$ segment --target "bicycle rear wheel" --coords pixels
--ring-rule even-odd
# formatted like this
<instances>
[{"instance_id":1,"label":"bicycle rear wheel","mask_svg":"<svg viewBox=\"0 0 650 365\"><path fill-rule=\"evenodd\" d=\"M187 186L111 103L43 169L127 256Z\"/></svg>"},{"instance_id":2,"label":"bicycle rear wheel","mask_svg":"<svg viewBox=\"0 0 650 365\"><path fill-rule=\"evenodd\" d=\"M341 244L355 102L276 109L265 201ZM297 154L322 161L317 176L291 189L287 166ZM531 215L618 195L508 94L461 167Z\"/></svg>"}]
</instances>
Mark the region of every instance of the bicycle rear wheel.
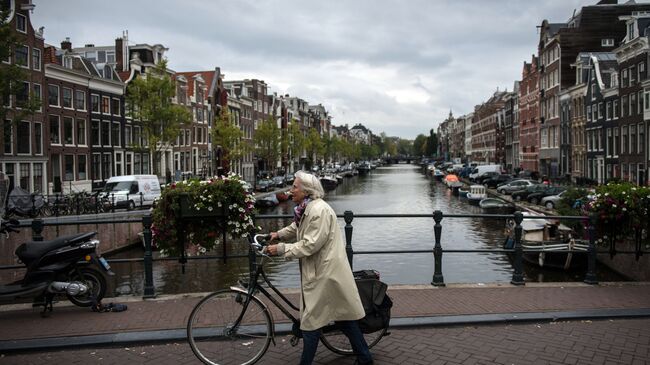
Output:
<instances>
[{"instance_id":1,"label":"bicycle rear wheel","mask_svg":"<svg viewBox=\"0 0 650 365\"><path fill-rule=\"evenodd\" d=\"M320 340L329 350L335 353L343 355L353 355L354 353L347 337L339 330L333 330L326 333L322 333ZM369 348L371 348L376 345L387 332L387 328L371 333L363 334L365 340Z\"/></svg>"},{"instance_id":2,"label":"bicycle rear wheel","mask_svg":"<svg viewBox=\"0 0 650 365\"><path fill-rule=\"evenodd\" d=\"M233 327L234 323L241 314L247 295L231 289L224 289L213 293L204 298L195 306L190 315L187 326L187 335L189 343L193 352L203 363L212 365L233 364L253 364L261 358L268 348L272 334L272 323L270 315L267 309L259 299L252 297L238 327Z\"/></svg>"}]
</instances>

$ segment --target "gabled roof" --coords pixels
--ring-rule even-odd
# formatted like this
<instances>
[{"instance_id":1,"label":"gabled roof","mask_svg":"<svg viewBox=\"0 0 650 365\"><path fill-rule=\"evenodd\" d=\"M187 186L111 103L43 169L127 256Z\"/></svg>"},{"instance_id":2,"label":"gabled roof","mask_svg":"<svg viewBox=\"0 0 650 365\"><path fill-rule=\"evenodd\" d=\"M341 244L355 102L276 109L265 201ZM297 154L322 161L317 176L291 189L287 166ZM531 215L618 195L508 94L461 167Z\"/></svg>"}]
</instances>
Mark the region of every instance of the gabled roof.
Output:
<instances>
[{"instance_id":1,"label":"gabled roof","mask_svg":"<svg viewBox=\"0 0 650 365\"><path fill-rule=\"evenodd\" d=\"M204 80L209 92L213 89L211 89L215 73L215 71L199 71L195 72L177 72L176 75L184 76L187 80L188 92L188 96L190 97L194 95L194 86L195 76L200 76ZM207 98L209 93L203 96Z\"/></svg>"}]
</instances>

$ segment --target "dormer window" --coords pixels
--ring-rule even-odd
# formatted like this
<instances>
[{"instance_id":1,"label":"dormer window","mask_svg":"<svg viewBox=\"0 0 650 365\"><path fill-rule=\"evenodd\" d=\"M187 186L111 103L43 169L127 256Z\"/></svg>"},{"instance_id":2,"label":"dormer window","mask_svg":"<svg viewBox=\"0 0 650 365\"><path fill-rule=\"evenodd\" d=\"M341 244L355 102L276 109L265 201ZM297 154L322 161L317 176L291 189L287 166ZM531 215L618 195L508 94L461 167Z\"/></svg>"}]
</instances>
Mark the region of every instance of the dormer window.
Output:
<instances>
[{"instance_id":1,"label":"dormer window","mask_svg":"<svg viewBox=\"0 0 650 365\"><path fill-rule=\"evenodd\" d=\"M24 33L28 32L27 31L26 26L26 18L24 15L20 14L16 14L16 27L17 31Z\"/></svg>"},{"instance_id":2,"label":"dormer window","mask_svg":"<svg viewBox=\"0 0 650 365\"><path fill-rule=\"evenodd\" d=\"M604 47L613 47L614 45L614 39L610 38L605 38L607 39L601 39L601 46Z\"/></svg>"},{"instance_id":3,"label":"dormer window","mask_svg":"<svg viewBox=\"0 0 650 365\"><path fill-rule=\"evenodd\" d=\"M628 41L629 41L635 38L635 22L630 22L632 23L628 23Z\"/></svg>"}]
</instances>

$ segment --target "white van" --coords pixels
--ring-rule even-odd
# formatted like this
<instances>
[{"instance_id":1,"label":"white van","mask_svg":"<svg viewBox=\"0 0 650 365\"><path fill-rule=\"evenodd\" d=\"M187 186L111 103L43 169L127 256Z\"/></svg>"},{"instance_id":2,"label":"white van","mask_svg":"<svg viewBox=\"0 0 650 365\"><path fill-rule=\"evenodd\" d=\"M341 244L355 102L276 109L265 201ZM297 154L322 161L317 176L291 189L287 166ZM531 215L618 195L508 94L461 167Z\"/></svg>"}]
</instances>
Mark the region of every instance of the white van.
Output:
<instances>
[{"instance_id":1,"label":"white van","mask_svg":"<svg viewBox=\"0 0 650 365\"><path fill-rule=\"evenodd\" d=\"M118 207L126 208L130 210L140 206L151 206L161 195L161 190L159 181L157 175L128 175L124 176L117 176L109 178L100 196L105 196Z\"/></svg>"},{"instance_id":2,"label":"white van","mask_svg":"<svg viewBox=\"0 0 650 365\"><path fill-rule=\"evenodd\" d=\"M469 176L470 180L474 181L483 175L488 172L494 172L498 174L502 173L501 165L478 165L472 172Z\"/></svg>"}]
</instances>

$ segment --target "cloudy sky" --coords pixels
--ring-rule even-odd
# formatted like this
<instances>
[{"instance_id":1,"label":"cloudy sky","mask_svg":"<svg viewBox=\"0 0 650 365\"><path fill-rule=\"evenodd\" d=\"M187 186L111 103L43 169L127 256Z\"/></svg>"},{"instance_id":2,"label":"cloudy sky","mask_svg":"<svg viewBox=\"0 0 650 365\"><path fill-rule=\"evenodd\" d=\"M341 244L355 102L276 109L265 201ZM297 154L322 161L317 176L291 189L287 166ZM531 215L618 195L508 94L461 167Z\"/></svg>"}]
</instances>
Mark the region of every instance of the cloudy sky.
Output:
<instances>
[{"instance_id":1,"label":"cloudy sky","mask_svg":"<svg viewBox=\"0 0 650 365\"><path fill-rule=\"evenodd\" d=\"M110 45L127 29L130 43L162 44L168 48L169 67L177 71L211 70L218 66L229 80L249 78L263 79L271 86L270 91L300 97L312 104L322 103L330 112L335 125L362 123L374 132L411 139L421 133L426 134L448 115L450 108L456 116L471 112L475 105L485 100L498 88L512 90L514 81L520 78L523 63L535 53L539 35L536 27L545 19L554 22L566 22L575 9L598 2L583 0L356 0L299 1L295 0L216 0L212 1L132 0L32 0L36 7L32 17L34 28L45 26L46 43L59 46L64 37L70 37L74 48L85 44Z\"/></svg>"}]
</instances>

